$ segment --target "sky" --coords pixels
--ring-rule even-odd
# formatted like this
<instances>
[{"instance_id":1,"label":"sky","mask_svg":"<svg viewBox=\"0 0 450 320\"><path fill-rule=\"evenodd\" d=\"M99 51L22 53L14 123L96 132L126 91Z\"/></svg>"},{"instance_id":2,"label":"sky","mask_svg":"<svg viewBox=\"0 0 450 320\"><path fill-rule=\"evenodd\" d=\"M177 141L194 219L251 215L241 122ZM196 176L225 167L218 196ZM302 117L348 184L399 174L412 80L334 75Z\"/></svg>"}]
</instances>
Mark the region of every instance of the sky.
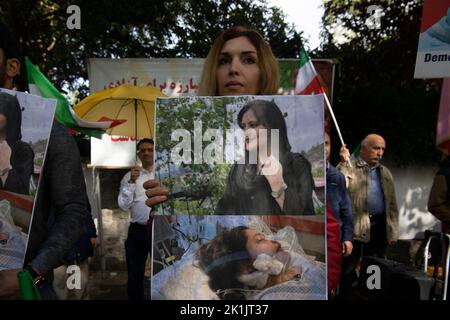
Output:
<instances>
[{"instance_id":1,"label":"sky","mask_svg":"<svg viewBox=\"0 0 450 320\"><path fill-rule=\"evenodd\" d=\"M295 25L297 31L302 31L304 32L303 36L310 41L308 43L309 50L314 50L319 46L320 42L319 35L321 28L321 19L324 11L322 6L323 0L268 0L268 5L280 7L286 15L286 21Z\"/></svg>"}]
</instances>

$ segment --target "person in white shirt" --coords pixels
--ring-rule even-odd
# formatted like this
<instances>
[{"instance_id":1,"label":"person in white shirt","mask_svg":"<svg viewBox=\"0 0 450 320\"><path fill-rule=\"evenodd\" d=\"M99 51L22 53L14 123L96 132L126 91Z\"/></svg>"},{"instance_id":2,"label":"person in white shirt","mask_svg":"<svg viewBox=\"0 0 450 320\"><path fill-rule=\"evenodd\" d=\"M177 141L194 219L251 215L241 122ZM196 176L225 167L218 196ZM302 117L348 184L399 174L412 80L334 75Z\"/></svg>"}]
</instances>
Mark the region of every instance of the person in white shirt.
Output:
<instances>
[{"instance_id":1,"label":"person in white shirt","mask_svg":"<svg viewBox=\"0 0 450 320\"><path fill-rule=\"evenodd\" d=\"M147 227L151 209L144 203L147 199L143 185L144 182L150 179L154 179L153 166L154 143L152 139L144 138L137 144L138 156L142 163L141 167L137 165L130 170L121 180L120 190L118 198L118 205L122 210L126 210L130 209L131 213L130 223L127 240L125 242L126 259L128 272L128 280L127 289L129 300L144 300L144 277L146 261L151 248Z\"/></svg>"}]
</instances>

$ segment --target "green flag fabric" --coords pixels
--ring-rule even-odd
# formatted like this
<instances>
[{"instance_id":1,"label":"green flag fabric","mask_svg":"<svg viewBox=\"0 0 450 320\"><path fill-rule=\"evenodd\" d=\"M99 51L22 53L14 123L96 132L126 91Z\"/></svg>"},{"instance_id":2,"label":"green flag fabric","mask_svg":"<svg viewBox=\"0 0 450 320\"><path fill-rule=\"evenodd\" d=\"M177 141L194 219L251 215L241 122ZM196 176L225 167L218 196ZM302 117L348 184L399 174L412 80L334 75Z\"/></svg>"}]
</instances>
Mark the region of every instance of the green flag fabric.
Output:
<instances>
[{"instance_id":1,"label":"green flag fabric","mask_svg":"<svg viewBox=\"0 0 450 320\"><path fill-rule=\"evenodd\" d=\"M42 300L41 294L34 284L33 278L32 277L28 270L23 270L18 273L18 279L20 288L20 292L22 300Z\"/></svg>"},{"instance_id":2,"label":"green flag fabric","mask_svg":"<svg viewBox=\"0 0 450 320\"><path fill-rule=\"evenodd\" d=\"M101 139L101 137L104 131L99 129L85 128L80 127L70 110L70 105L68 101L38 69L30 61L26 56L25 58L25 62L27 70L29 86L31 93L40 95L41 97L56 99L57 102L55 114L56 120L65 126L73 129L81 133Z\"/></svg>"}]
</instances>

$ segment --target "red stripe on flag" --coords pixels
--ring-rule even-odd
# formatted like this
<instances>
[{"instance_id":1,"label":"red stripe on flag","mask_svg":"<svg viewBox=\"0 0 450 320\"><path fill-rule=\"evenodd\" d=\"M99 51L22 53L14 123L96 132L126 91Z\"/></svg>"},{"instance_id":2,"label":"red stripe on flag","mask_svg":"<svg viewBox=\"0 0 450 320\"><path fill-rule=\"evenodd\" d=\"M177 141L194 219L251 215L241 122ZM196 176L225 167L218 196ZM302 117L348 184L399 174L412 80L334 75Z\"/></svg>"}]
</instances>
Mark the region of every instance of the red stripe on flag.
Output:
<instances>
[{"instance_id":1,"label":"red stripe on flag","mask_svg":"<svg viewBox=\"0 0 450 320\"><path fill-rule=\"evenodd\" d=\"M117 119L111 119L107 117L102 117L97 121L102 122L112 122L108 129L110 129L114 127L122 124L126 122L127 122L127 120Z\"/></svg>"},{"instance_id":2,"label":"red stripe on flag","mask_svg":"<svg viewBox=\"0 0 450 320\"><path fill-rule=\"evenodd\" d=\"M314 78L308 85L304 90L297 94L304 95L317 94L324 93L324 90L322 86L318 77L319 76L315 76Z\"/></svg>"}]
</instances>

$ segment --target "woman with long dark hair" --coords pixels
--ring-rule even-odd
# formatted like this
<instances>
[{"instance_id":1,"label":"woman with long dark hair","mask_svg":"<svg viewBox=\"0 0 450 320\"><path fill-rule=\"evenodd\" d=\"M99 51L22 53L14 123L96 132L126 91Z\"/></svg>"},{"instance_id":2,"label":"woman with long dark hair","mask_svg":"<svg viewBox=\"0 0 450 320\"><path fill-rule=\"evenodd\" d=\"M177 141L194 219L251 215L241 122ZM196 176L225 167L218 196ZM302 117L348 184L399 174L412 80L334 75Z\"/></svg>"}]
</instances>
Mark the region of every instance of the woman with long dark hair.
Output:
<instances>
[{"instance_id":1,"label":"woman with long dark hair","mask_svg":"<svg viewBox=\"0 0 450 320\"><path fill-rule=\"evenodd\" d=\"M19 103L16 98L8 94L0 92L0 189L4 190L28 195L29 191L30 179L33 172L33 165L34 153L30 146L21 140L21 129L22 115Z\"/></svg>"},{"instance_id":2,"label":"woman with long dark hair","mask_svg":"<svg viewBox=\"0 0 450 320\"><path fill-rule=\"evenodd\" d=\"M281 214L294 215L314 215L314 210L312 196L314 183L311 172L311 166L308 160L300 154L291 152L291 146L288 138L286 125L283 115L277 105L273 101L255 100L242 107L238 115L238 123L244 131L245 141L245 164L234 164L229 174L225 192L217 207L216 214L244 214L277 215ZM276 146L271 145L273 129L278 130L278 150L277 155L271 152L277 149Z\"/></svg>"}]
</instances>

